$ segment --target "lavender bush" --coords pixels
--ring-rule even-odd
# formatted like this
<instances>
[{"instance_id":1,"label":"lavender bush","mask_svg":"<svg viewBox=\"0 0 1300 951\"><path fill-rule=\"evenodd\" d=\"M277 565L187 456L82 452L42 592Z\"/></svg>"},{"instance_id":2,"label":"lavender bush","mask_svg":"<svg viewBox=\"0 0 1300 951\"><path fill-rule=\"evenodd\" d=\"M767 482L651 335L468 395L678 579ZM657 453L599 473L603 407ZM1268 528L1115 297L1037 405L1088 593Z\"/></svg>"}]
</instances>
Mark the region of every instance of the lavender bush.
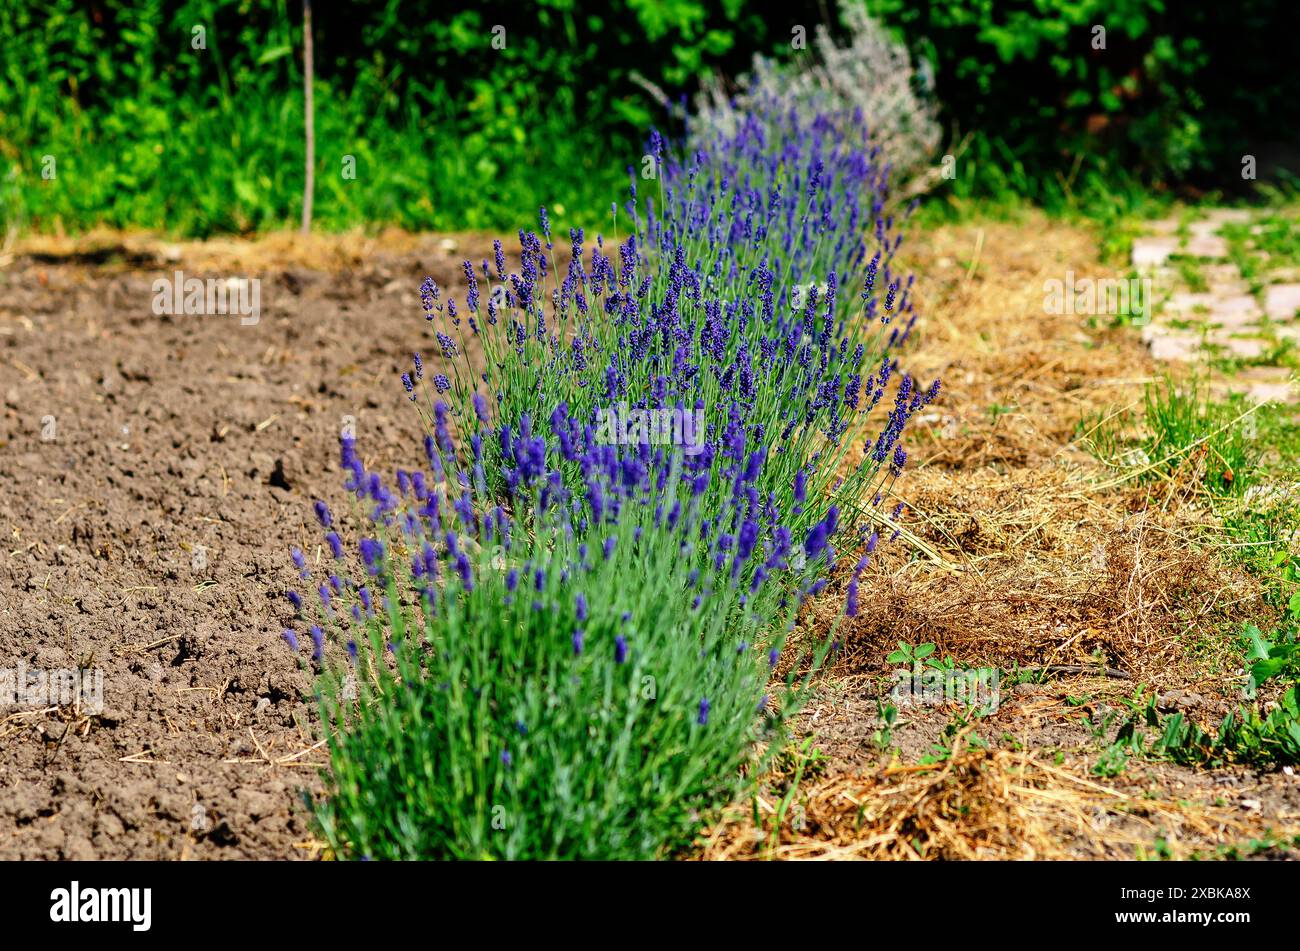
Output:
<instances>
[{"instance_id":1,"label":"lavender bush","mask_svg":"<svg viewBox=\"0 0 1300 951\"><path fill-rule=\"evenodd\" d=\"M711 474L706 513L714 516L726 490L721 468L738 456L759 451L772 458L757 492L790 503L796 488L820 500L835 483L848 509L880 496L883 481L896 477L906 458L897 441L908 416L935 396L937 385L923 392L898 371L892 354L908 340L917 319L911 293L913 278L896 272L892 259L902 240L893 218L884 212L888 176L860 121L846 140L843 125L820 119L805 124L796 110L772 103L731 135L681 161L654 134L649 153L661 175L652 182L658 195L640 196L635 178L626 212L634 233L610 255L599 235L589 248L582 231L573 231L562 280L556 272L554 245L544 210L540 234L520 231L520 269L507 274L499 242L494 261L463 265L470 290L460 305L427 281L423 300L442 359L453 368L421 393L421 371L403 380L431 426L433 401L447 394L455 423L473 418L473 395L487 391L486 420L526 416L543 428L561 403L580 434L598 435L601 412L624 406L638 412L699 418L704 444L684 461L682 478ZM867 438L872 413L895 382L894 409ZM476 337L488 368L476 378L467 358L467 336ZM793 529L806 531L818 519L816 508L804 506ZM841 288L842 275L859 273L847 295ZM844 473L849 447L865 450ZM510 467L488 466L509 480Z\"/></svg>"},{"instance_id":2,"label":"lavender bush","mask_svg":"<svg viewBox=\"0 0 1300 951\"><path fill-rule=\"evenodd\" d=\"M754 107L773 102L792 103L808 119L822 114L843 122L856 115L870 118L873 137L900 187L914 181L929 167L941 139L937 101L932 94L932 73L925 64L915 71L907 47L891 38L883 26L869 15L862 4L849 0L841 5L841 15L851 37L848 46L840 47L823 24L815 28L812 52L789 63L780 63L756 54L751 72L739 79L736 93L729 96L720 77L705 85L697 97L691 125L692 140L704 144L731 133L749 119Z\"/></svg>"},{"instance_id":3,"label":"lavender bush","mask_svg":"<svg viewBox=\"0 0 1300 951\"><path fill-rule=\"evenodd\" d=\"M492 261L464 264L468 292L458 301L427 280L421 297L439 349L429 373L418 355L402 384L426 423L425 466L388 480L365 470L352 443L342 445L356 523L368 526L354 553L345 547L323 502L317 508L334 562L327 570L298 565L317 595L289 598L309 635L331 747L331 795L318 812L323 835L340 855L383 857L652 857L686 845L709 812L733 797L757 739L774 740L832 642L833 629L809 640L785 680L769 683L803 601L824 591L836 561L849 557L844 614L857 613L857 581L878 541L876 509L907 461L899 440L908 418L936 395L900 371L894 353L912 331L911 281L894 271L897 230L884 211L887 174L860 121L805 120L798 109L772 101L719 139L683 157L652 136L653 195L633 193L624 214L630 234L611 243L574 231L561 269L544 210L539 233L520 232L519 267L508 271L500 243ZM485 355L482 370L466 359L471 343ZM608 424L613 410L638 422Z\"/></svg>"}]
</instances>

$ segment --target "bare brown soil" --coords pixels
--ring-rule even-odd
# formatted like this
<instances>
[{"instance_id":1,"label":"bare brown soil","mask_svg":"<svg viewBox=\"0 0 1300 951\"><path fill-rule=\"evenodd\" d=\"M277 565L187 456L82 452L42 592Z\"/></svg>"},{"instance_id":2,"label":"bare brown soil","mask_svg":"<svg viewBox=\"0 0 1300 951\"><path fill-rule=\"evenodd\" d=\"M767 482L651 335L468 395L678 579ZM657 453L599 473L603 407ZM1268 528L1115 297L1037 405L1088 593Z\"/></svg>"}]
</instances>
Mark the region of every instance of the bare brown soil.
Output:
<instances>
[{"instance_id":1,"label":"bare brown soil","mask_svg":"<svg viewBox=\"0 0 1300 951\"><path fill-rule=\"evenodd\" d=\"M463 251L483 252L483 241L398 237L378 242L358 238L168 245L141 238L38 243L21 250L0 277L0 668L102 668L105 710L95 717L69 709L0 709L0 858L295 858L315 855L298 791L319 788L320 748L306 682L278 634L293 615L282 593L297 581L287 551L295 544L315 558L319 533L310 521L312 499L339 497L338 436L350 416L367 464L391 469L418 456L419 424L403 397L398 375L429 336L417 294L425 274L452 285ZM260 321L244 327L237 316L154 315L151 282L178 269L188 277L257 277L263 282Z\"/></svg>"}]
</instances>

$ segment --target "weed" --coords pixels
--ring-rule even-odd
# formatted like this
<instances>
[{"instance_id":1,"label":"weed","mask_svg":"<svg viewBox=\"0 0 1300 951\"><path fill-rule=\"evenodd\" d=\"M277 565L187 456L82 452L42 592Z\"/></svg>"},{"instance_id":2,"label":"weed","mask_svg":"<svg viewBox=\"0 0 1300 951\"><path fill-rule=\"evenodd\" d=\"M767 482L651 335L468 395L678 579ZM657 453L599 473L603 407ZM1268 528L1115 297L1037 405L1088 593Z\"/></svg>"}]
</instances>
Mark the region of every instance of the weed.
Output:
<instances>
[{"instance_id":1,"label":"weed","mask_svg":"<svg viewBox=\"0 0 1300 951\"><path fill-rule=\"evenodd\" d=\"M944 727L937 742L931 745L930 752L920 757L916 763L922 766L945 762L964 750L988 750L990 745L973 730L974 712L955 713Z\"/></svg>"},{"instance_id":2,"label":"weed","mask_svg":"<svg viewBox=\"0 0 1300 951\"><path fill-rule=\"evenodd\" d=\"M1290 682L1276 701L1262 709L1258 702L1227 713L1213 734L1178 712L1161 717L1153 697L1141 705L1130 704L1131 713L1116 736L1115 746L1126 746L1130 752L1164 758L1187 765L1217 766L1232 762L1263 766L1300 763L1300 701L1297 697L1297 685L1300 681L1300 648L1296 643L1296 630L1283 631L1272 640L1266 639L1256 627L1247 626L1242 635L1250 647L1246 656L1251 668L1245 694L1252 698L1258 686L1277 677Z\"/></svg>"},{"instance_id":3,"label":"weed","mask_svg":"<svg viewBox=\"0 0 1300 951\"><path fill-rule=\"evenodd\" d=\"M891 703L887 703L877 698L877 718L880 725L873 734L873 743L880 749L885 750L893 743L893 732L897 723L899 711L897 706Z\"/></svg>"}]
</instances>

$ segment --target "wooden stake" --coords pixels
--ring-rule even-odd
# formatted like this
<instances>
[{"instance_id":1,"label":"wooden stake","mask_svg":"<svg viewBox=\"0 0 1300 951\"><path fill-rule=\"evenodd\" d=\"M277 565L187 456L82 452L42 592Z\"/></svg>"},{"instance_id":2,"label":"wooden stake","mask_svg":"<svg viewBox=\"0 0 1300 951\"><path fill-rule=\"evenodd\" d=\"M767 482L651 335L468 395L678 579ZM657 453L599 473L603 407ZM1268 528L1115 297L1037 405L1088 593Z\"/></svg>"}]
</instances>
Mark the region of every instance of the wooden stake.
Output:
<instances>
[{"instance_id":1,"label":"wooden stake","mask_svg":"<svg viewBox=\"0 0 1300 951\"><path fill-rule=\"evenodd\" d=\"M314 125L313 80L314 76L311 8L311 0L303 0L304 77L306 153L305 185L301 231L304 235L310 233L311 228L314 185Z\"/></svg>"}]
</instances>

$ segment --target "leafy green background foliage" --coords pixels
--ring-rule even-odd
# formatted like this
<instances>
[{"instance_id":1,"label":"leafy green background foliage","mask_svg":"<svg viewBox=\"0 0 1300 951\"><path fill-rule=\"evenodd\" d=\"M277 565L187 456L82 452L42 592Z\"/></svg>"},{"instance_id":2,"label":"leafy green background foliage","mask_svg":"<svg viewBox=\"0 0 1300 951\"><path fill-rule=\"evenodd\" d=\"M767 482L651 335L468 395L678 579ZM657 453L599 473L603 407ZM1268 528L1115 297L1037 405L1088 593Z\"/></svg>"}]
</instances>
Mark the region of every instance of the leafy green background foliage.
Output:
<instances>
[{"instance_id":1,"label":"leafy green background foliage","mask_svg":"<svg viewBox=\"0 0 1300 951\"><path fill-rule=\"evenodd\" d=\"M1033 191L1080 172L1075 162L1111 173L1137 168L1153 181L1191 180L1217 186L1240 177L1242 156L1270 141L1293 139L1300 117L1300 75L1283 67L1300 26L1300 6L1279 0L1247 0L1229 5L1187 0L948 0L926 3L909 0L868 0L868 8L907 38L914 51L935 62L937 87L951 123L981 139L1007 143L1039 181L1014 182ZM976 148L981 164L1013 164L999 148ZM997 187L1000 175L985 175L977 167L972 175L976 186ZM1105 27L1105 50L1092 48L1095 26Z\"/></svg>"},{"instance_id":2,"label":"leafy green background foliage","mask_svg":"<svg viewBox=\"0 0 1300 951\"><path fill-rule=\"evenodd\" d=\"M743 73L755 51L791 58L791 29L837 17L834 4L815 0L771 4L750 0L645 0L434 3L427 0L339 0L315 9L317 164L316 221L325 229L375 223L438 229L514 229L542 204L562 206L556 223L594 222L622 192L625 168L639 162L646 125L660 118L659 108L630 77L637 72L674 94L687 93L705 72ZM0 218L23 227L82 229L99 223L201 235L291 226L300 214L303 169L300 3L295 0L1 0L0 5ZM1300 8L1289 0L1244 0L1230 5L1166 0L867 0L867 6L931 64L948 127L971 142L948 189L960 196L1017 195L1048 204L1081 191L1110 194L1117 179L1241 186L1241 156L1293 139L1300 124L1300 74L1289 68ZM42 156L55 156L58 178L42 180ZM206 28L207 50L191 49L192 28ZM1106 50L1092 49L1093 26L1106 27ZM344 155L356 157L356 181L341 176ZM506 48L492 48L493 26L505 27Z\"/></svg>"}]
</instances>

